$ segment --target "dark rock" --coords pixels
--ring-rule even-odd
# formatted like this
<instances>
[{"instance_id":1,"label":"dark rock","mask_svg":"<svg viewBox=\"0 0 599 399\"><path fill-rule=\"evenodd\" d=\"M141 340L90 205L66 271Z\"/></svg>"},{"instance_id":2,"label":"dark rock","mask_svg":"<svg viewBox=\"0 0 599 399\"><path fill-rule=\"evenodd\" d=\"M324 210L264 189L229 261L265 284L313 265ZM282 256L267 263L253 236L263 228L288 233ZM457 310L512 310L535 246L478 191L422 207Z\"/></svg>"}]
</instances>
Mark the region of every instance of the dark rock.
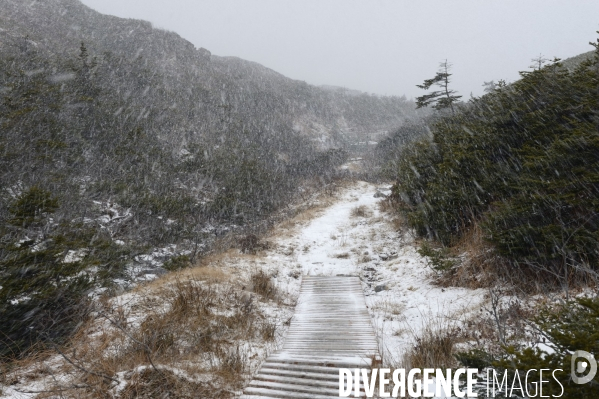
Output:
<instances>
[{"instance_id":1,"label":"dark rock","mask_svg":"<svg viewBox=\"0 0 599 399\"><path fill-rule=\"evenodd\" d=\"M380 292L386 290L388 290L388 287L385 285L379 285L374 288L375 293L376 292Z\"/></svg>"},{"instance_id":2,"label":"dark rock","mask_svg":"<svg viewBox=\"0 0 599 399\"><path fill-rule=\"evenodd\" d=\"M301 275L300 271L295 270L290 272L289 271L289 276L295 279L298 279Z\"/></svg>"}]
</instances>

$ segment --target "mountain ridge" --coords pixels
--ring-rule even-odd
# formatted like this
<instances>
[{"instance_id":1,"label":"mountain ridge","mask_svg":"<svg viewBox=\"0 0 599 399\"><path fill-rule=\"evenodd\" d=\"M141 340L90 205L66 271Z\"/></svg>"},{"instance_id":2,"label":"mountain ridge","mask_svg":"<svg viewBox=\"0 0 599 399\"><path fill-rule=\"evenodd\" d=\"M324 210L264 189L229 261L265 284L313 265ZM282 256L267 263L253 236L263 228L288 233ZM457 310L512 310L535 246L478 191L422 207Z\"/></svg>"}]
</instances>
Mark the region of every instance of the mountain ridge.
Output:
<instances>
[{"instance_id":1,"label":"mountain ridge","mask_svg":"<svg viewBox=\"0 0 599 399\"><path fill-rule=\"evenodd\" d=\"M153 27L150 22L100 14L76 0L64 0L34 1L26 5L16 0L4 0L6 12L0 19L0 27L28 36L54 53L74 55L82 41L92 55L99 56L108 53L133 60L141 57L144 66L160 73L163 86L178 97L178 106L185 107L185 113L197 113L192 104L212 102L216 107L198 115L202 119L209 119L219 112L222 102L222 91L226 92L228 104L238 114L236 119L245 120L248 115L259 119L265 109L288 116L288 122L301 134L310 138L322 148L340 145L330 138L336 131L369 132L391 130L417 115L412 104L403 98L371 96L365 93L358 95L353 91L351 95L310 85L303 81L291 79L261 64L236 57L212 55L209 50L196 47L177 33ZM182 123L181 130L199 130L205 133L218 127L213 123L203 126L197 123ZM197 95L185 95L190 86L218 95L204 94L207 98ZM175 136L175 143L185 136L172 132Z\"/></svg>"}]
</instances>

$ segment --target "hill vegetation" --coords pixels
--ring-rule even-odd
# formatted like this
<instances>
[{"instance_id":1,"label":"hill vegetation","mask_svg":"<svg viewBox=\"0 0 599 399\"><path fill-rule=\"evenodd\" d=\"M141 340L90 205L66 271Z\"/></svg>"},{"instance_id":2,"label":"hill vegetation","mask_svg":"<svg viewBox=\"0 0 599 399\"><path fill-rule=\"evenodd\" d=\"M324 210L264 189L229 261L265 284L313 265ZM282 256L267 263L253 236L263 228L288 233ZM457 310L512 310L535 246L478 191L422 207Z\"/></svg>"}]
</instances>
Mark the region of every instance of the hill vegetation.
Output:
<instances>
[{"instance_id":1,"label":"hill vegetation","mask_svg":"<svg viewBox=\"0 0 599 399\"><path fill-rule=\"evenodd\" d=\"M174 33L156 29L146 22L102 15L73 0L32 1L3 0L0 25L0 357L18 358L40 343L58 344L76 329L90 309L90 293L115 292L130 284L140 263L157 274L167 268L184 266L209 250L215 239L228 231L249 231L310 186L329 185L346 156L344 134L377 131L395 126L414 116L411 103L403 99L333 91L294 81L260 65L236 58L212 56L207 49L198 49ZM163 254L159 263L153 262L153 253Z\"/></svg>"},{"instance_id":2,"label":"hill vegetation","mask_svg":"<svg viewBox=\"0 0 599 399\"><path fill-rule=\"evenodd\" d=\"M598 85L599 61L596 56L583 58L575 67L565 68L557 60L539 69L521 73L521 79L509 85L500 85L484 96L472 99L455 113L435 116L429 125L431 134L396 149L387 166L397 180L394 190L400 208L411 225L420 235L435 239L446 245L455 244L475 227L479 227L484 240L503 261L495 263L498 275L537 276L541 281L566 288L577 279L595 279L598 259L597 239L599 231L599 155ZM405 138L407 126L400 129Z\"/></svg>"},{"instance_id":3,"label":"hill vegetation","mask_svg":"<svg viewBox=\"0 0 599 399\"><path fill-rule=\"evenodd\" d=\"M457 359L466 366L484 368L490 366L500 370L560 369L544 393L569 398L597 396L597 377L589 384L577 385L572 382L570 367L574 350L584 350L597 355L596 334L599 324L596 290L599 265L599 46L598 39L593 45L596 50L562 62L558 59L531 71L521 72L521 79L510 84L493 85L486 94L455 107L455 112L438 112L424 124L404 125L376 149L381 156L380 173L394 179L393 202L408 224L424 240L419 253L426 256L442 284L488 289L490 303L489 318L497 330L496 345L476 345L474 350L457 354ZM553 299L543 295L542 305L532 304L531 294L553 294ZM538 333L540 342L530 336ZM531 307L524 311L522 303Z\"/></svg>"}]
</instances>

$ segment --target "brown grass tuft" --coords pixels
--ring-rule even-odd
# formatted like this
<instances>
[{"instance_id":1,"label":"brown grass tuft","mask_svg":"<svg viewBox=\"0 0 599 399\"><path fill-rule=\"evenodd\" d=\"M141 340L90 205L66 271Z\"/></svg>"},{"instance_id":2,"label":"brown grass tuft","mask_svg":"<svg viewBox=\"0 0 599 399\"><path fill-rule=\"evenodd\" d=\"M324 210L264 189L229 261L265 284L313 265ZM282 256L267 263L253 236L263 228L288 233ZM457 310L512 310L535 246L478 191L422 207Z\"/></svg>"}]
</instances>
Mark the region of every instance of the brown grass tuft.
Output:
<instances>
[{"instance_id":1,"label":"brown grass tuft","mask_svg":"<svg viewBox=\"0 0 599 399\"><path fill-rule=\"evenodd\" d=\"M169 370L155 370L147 368L139 372L133 373L129 376L129 381L119 396L123 399L154 399L158 398L181 399L201 398L220 399L231 398L232 394L207 382L195 382L176 374Z\"/></svg>"},{"instance_id":2,"label":"brown grass tuft","mask_svg":"<svg viewBox=\"0 0 599 399\"><path fill-rule=\"evenodd\" d=\"M248 360L244 353L240 351L239 346L219 354L220 364L217 370L217 373L229 381L239 380L241 375L246 371Z\"/></svg>"},{"instance_id":3,"label":"brown grass tuft","mask_svg":"<svg viewBox=\"0 0 599 399\"><path fill-rule=\"evenodd\" d=\"M238 241L238 245L242 253L251 254L255 254L259 251L266 250L270 247L269 243L262 241L259 237L254 234L247 234L247 235L240 237Z\"/></svg>"},{"instance_id":4,"label":"brown grass tuft","mask_svg":"<svg viewBox=\"0 0 599 399\"><path fill-rule=\"evenodd\" d=\"M447 272L440 274L435 282L443 287L454 286L463 287L471 289L488 288L496 287L499 282L507 283L508 286L512 287L515 293L538 294L561 288L556 280L548 273L521 265L517 266L512 264L496 252L491 244L485 241L482 229L479 224L474 224L450 250L451 254L462 258L462 262ZM571 288L576 288L577 284L573 283Z\"/></svg>"},{"instance_id":5,"label":"brown grass tuft","mask_svg":"<svg viewBox=\"0 0 599 399\"><path fill-rule=\"evenodd\" d=\"M253 290L256 294L260 295L266 299L274 299L276 295L276 288L272 281L272 278L266 274L262 269L257 272L251 275L251 279Z\"/></svg>"},{"instance_id":6,"label":"brown grass tuft","mask_svg":"<svg viewBox=\"0 0 599 399\"><path fill-rule=\"evenodd\" d=\"M350 213L352 217L364 217L362 218L370 217L374 214L373 213L368 207L364 205L360 205L352 209Z\"/></svg>"},{"instance_id":7,"label":"brown grass tuft","mask_svg":"<svg viewBox=\"0 0 599 399\"><path fill-rule=\"evenodd\" d=\"M407 230L408 223L404 215L397 211L397 202L390 198L385 198L377 203L379 211L383 214L385 214L385 218L393 227L397 231L403 231Z\"/></svg>"},{"instance_id":8,"label":"brown grass tuft","mask_svg":"<svg viewBox=\"0 0 599 399\"><path fill-rule=\"evenodd\" d=\"M344 252L342 253L335 254L333 255L335 258L342 259L347 259L351 256L350 255L348 252Z\"/></svg>"},{"instance_id":9,"label":"brown grass tuft","mask_svg":"<svg viewBox=\"0 0 599 399\"><path fill-rule=\"evenodd\" d=\"M405 368L452 368L457 366L457 362L454 356L454 346L463 339L461 330L454 321L446 319L429 317L428 320L423 321L424 325L423 329L420 334L416 334L412 331L415 343L409 352L405 354L403 361Z\"/></svg>"}]
</instances>

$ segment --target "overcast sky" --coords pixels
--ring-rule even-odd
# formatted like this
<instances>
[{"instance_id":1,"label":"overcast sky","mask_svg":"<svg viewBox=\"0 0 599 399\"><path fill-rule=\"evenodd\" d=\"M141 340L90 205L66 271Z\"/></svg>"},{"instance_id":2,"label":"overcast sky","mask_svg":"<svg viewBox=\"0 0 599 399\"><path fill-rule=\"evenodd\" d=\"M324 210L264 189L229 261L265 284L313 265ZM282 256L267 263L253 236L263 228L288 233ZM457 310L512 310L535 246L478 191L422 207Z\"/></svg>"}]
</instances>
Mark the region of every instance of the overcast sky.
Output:
<instances>
[{"instance_id":1,"label":"overcast sky","mask_svg":"<svg viewBox=\"0 0 599 399\"><path fill-rule=\"evenodd\" d=\"M151 21L155 26L174 31L198 47L205 47L215 55L236 56L260 63L289 77L313 84L331 84L378 94L416 96L423 94L415 85L434 76L440 62L446 59L453 63L453 87L466 97L481 94L483 81L504 79L509 82L518 78L518 71L528 69L532 59L542 54L547 58L567 58L592 49L588 42L596 39L599 28L599 0L82 0L85 4L103 13Z\"/></svg>"}]
</instances>

